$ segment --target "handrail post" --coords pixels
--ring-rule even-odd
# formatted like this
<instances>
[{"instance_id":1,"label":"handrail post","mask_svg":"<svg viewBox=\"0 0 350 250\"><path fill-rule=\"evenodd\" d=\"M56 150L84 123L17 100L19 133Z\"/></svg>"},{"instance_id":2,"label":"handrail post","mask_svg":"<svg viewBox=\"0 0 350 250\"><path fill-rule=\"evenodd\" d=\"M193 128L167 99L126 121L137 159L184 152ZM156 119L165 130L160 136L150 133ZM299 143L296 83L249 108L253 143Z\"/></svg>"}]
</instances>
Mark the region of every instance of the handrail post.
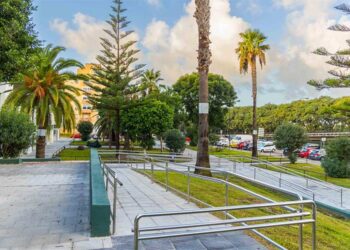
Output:
<instances>
[{"instance_id":1,"label":"handrail post","mask_svg":"<svg viewBox=\"0 0 350 250\"><path fill-rule=\"evenodd\" d=\"M303 225L301 222L299 225L299 250L302 250L303 248ZM300 209L299 211L302 215L303 211L303 205L300 205ZM300 216L300 220L303 220L303 216Z\"/></svg>"},{"instance_id":2,"label":"handrail post","mask_svg":"<svg viewBox=\"0 0 350 250\"><path fill-rule=\"evenodd\" d=\"M117 193L117 183L116 176L114 176L114 190L113 205L113 234L115 234L116 228L116 209Z\"/></svg>"},{"instance_id":3,"label":"handrail post","mask_svg":"<svg viewBox=\"0 0 350 250\"><path fill-rule=\"evenodd\" d=\"M341 202L340 203L342 208L343 204L343 188L341 188L340 191L340 196L341 194L340 200Z\"/></svg>"},{"instance_id":4,"label":"handrail post","mask_svg":"<svg viewBox=\"0 0 350 250\"><path fill-rule=\"evenodd\" d=\"M282 185L282 173L280 172L279 185L280 188Z\"/></svg>"},{"instance_id":5,"label":"handrail post","mask_svg":"<svg viewBox=\"0 0 350 250\"><path fill-rule=\"evenodd\" d=\"M312 250L315 250L316 248L316 204L314 204L316 203L312 204L312 217L314 221L312 224Z\"/></svg>"},{"instance_id":6,"label":"handrail post","mask_svg":"<svg viewBox=\"0 0 350 250\"><path fill-rule=\"evenodd\" d=\"M254 181L256 178L256 167L254 167Z\"/></svg>"},{"instance_id":7,"label":"handrail post","mask_svg":"<svg viewBox=\"0 0 350 250\"><path fill-rule=\"evenodd\" d=\"M136 217L134 221L134 250L138 250L139 241L138 237L139 239L139 219L136 215Z\"/></svg>"},{"instance_id":8,"label":"handrail post","mask_svg":"<svg viewBox=\"0 0 350 250\"><path fill-rule=\"evenodd\" d=\"M228 174L226 174L225 190L225 205L227 208L228 204ZM227 211L226 210L225 215L226 220L228 217L227 213L229 212Z\"/></svg>"},{"instance_id":9,"label":"handrail post","mask_svg":"<svg viewBox=\"0 0 350 250\"><path fill-rule=\"evenodd\" d=\"M187 171L187 202L190 202L190 166L186 167L188 168Z\"/></svg>"},{"instance_id":10,"label":"handrail post","mask_svg":"<svg viewBox=\"0 0 350 250\"><path fill-rule=\"evenodd\" d=\"M154 169L153 160L154 159L150 158L151 162L151 178L152 176L151 180L152 178L152 184L154 181Z\"/></svg>"},{"instance_id":11,"label":"handrail post","mask_svg":"<svg viewBox=\"0 0 350 250\"><path fill-rule=\"evenodd\" d=\"M168 162L166 162L166 191L167 193L169 189L169 185L168 172Z\"/></svg>"}]
</instances>

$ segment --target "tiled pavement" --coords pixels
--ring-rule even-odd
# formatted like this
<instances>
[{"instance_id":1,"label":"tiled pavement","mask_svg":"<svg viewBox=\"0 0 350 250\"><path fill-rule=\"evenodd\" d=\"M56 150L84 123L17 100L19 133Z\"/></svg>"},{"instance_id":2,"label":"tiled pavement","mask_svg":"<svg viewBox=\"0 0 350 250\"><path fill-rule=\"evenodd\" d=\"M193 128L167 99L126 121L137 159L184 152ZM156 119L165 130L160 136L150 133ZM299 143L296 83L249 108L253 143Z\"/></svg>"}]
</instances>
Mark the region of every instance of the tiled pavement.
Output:
<instances>
[{"instance_id":1,"label":"tiled pavement","mask_svg":"<svg viewBox=\"0 0 350 250\"><path fill-rule=\"evenodd\" d=\"M71 143L72 139L68 138L63 138L63 137L59 140L54 142L46 145L45 150L45 158L52 158L53 154L55 154L57 151L58 150L65 146L69 145ZM22 158L35 158L36 152L35 146L34 149L30 154L22 156L24 157Z\"/></svg>"},{"instance_id":2,"label":"tiled pavement","mask_svg":"<svg viewBox=\"0 0 350 250\"><path fill-rule=\"evenodd\" d=\"M157 184L151 183L150 179L132 170L125 168L115 168L118 177L123 183L123 187L118 187L117 212L117 229L116 234L112 239L113 249L124 250L133 249L133 240L132 231L134 218L138 214L165 211L175 211L198 208L195 204L189 203L171 192L166 192L164 188ZM142 241L140 244L140 249L147 250L163 250L170 249L174 250L229 249L265 249L263 246L242 232L234 232L236 233L213 234L189 237L183 237L167 239ZM148 218L141 221L140 226L152 226L171 225L195 223L213 221L217 221L218 218L210 214L198 214L194 215L186 215L166 217ZM113 194L110 192L110 200Z\"/></svg>"},{"instance_id":3,"label":"tiled pavement","mask_svg":"<svg viewBox=\"0 0 350 250\"><path fill-rule=\"evenodd\" d=\"M72 245L86 244L89 239L89 200L88 177L88 164L78 163L58 163L40 164L36 163L13 166L0 165L0 249L15 249L19 248L40 249L53 249L59 246L59 249L72 249ZM99 247L104 246L100 244Z\"/></svg>"}]
</instances>

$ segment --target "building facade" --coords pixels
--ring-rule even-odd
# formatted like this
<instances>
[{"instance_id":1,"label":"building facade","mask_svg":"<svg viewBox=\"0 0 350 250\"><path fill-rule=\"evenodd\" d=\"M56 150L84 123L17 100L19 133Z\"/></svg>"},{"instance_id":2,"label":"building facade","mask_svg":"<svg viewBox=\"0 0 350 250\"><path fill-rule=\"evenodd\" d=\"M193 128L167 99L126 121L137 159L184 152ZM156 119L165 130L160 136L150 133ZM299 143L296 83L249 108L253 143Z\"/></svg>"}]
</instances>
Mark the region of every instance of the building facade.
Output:
<instances>
[{"instance_id":1,"label":"building facade","mask_svg":"<svg viewBox=\"0 0 350 250\"><path fill-rule=\"evenodd\" d=\"M77 124L81 121L89 121L94 124L98 118L98 111L94 110L92 105L91 104L88 99L88 96L93 93L93 91L90 87L85 84L85 81L80 80L76 81L70 81L67 83L81 90L81 95L76 97L80 104L82 109L82 110L81 114L76 107L75 110L76 124ZM88 75L89 75L93 74L93 70L94 64L87 64L82 68L77 70L77 74Z\"/></svg>"}]
</instances>

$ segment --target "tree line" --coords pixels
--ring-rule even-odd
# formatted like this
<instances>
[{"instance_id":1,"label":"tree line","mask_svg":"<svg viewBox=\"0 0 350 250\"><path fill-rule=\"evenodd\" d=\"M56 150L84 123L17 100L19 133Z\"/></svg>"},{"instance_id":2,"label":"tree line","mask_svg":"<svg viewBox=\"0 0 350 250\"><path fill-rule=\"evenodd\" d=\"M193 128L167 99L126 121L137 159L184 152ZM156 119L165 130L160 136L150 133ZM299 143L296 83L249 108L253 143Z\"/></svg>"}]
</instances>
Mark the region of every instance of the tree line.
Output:
<instances>
[{"instance_id":1,"label":"tree line","mask_svg":"<svg viewBox=\"0 0 350 250\"><path fill-rule=\"evenodd\" d=\"M264 128L267 133L273 133L278 126L287 122L299 125L306 129L307 132L331 132L348 131L350 124L350 117L339 106L343 101L344 98L335 99L330 97L321 97L317 99L305 100L300 100L285 104L276 105L274 104L267 104L258 108L257 113L259 127ZM236 133L249 133L251 130L252 107L235 107L234 108L230 108L225 117L226 130Z\"/></svg>"}]
</instances>

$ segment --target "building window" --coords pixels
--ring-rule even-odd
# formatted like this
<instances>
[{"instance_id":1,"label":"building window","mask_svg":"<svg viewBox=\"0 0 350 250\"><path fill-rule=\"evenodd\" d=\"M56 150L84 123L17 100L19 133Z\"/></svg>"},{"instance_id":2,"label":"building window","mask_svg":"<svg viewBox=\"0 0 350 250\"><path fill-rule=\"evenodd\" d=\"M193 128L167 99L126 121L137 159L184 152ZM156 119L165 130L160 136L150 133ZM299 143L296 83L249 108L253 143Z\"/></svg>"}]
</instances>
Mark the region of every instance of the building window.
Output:
<instances>
[{"instance_id":1,"label":"building window","mask_svg":"<svg viewBox=\"0 0 350 250\"><path fill-rule=\"evenodd\" d=\"M92 106L90 105L83 105L83 110L91 110L92 108Z\"/></svg>"}]
</instances>

